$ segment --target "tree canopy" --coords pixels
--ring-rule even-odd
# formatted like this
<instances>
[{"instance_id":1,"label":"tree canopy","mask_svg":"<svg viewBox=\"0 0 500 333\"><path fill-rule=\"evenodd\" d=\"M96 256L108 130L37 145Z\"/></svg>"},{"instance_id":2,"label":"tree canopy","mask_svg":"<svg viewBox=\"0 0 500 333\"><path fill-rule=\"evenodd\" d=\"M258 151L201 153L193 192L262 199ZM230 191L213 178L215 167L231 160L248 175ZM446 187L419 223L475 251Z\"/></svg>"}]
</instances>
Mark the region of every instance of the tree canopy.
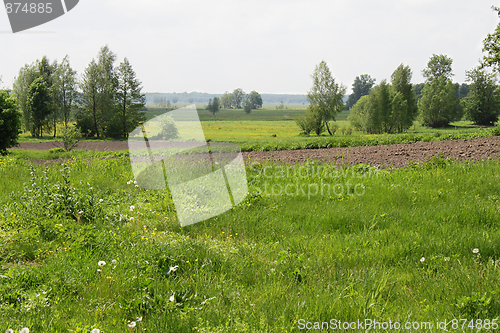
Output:
<instances>
[{"instance_id":1,"label":"tree canopy","mask_svg":"<svg viewBox=\"0 0 500 333\"><path fill-rule=\"evenodd\" d=\"M4 154L6 151L6 149L17 145L18 141L19 133L21 125L20 115L17 109L16 100L5 90L0 90L0 154Z\"/></svg>"}]
</instances>

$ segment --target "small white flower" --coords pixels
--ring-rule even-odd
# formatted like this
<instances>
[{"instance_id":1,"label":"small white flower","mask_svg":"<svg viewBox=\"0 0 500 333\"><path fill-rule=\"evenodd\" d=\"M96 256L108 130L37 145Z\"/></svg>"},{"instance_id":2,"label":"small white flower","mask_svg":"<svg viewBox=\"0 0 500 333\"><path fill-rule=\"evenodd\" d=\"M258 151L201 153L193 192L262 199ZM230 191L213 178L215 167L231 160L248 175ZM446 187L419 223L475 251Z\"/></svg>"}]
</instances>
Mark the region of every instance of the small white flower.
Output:
<instances>
[{"instance_id":1,"label":"small white flower","mask_svg":"<svg viewBox=\"0 0 500 333\"><path fill-rule=\"evenodd\" d=\"M128 325L129 328L134 328L136 326L136 322L129 322Z\"/></svg>"},{"instance_id":2,"label":"small white flower","mask_svg":"<svg viewBox=\"0 0 500 333\"><path fill-rule=\"evenodd\" d=\"M131 181L129 181L128 180L127 185L130 185L131 183Z\"/></svg>"},{"instance_id":3,"label":"small white flower","mask_svg":"<svg viewBox=\"0 0 500 333\"><path fill-rule=\"evenodd\" d=\"M138 186L140 185L135 185L136 188L140 187Z\"/></svg>"},{"instance_id":4,"label":"small white flower","mask_svg":"<svg viewBox=\"0 0 500 333\"><path fill-rule=\"evenodd\" d=\"M173 294L169 299L170 302L174 302L175 298L175 297Z\"/></svg>"},{"instance_id":5,"label":"small white flower","mask_svg":"<svg viewBox=\"0 0 500 333\"><path fill-rule=\"evenodd\" d=\"M15 332L11 329L7 329L6 332L7 333L13 333Z\"/></svg>"},{"instance_id":6,"label":"small white flower","mask_svg":"<svg viewBox=\"0 0 500 333\"><path fill-rule=\"evenodd\" d=\"M423 257L420 259L420 263L421 261L422 263L425 261L425 257Z\"/></svg>"},{"instance_id":7,"label":"small white flower","mask_svg":"<svg viewBox=\"0 0 500 333\"><path fill-rule=\"evenodd\" d=\"M81 216L84 212L83 211L79 211L78 214L79 215Z\"/></svg>"},{"instance_id":8,"label":"small white flower","mask_svg":"<svg viewBox=\"0 0 500 333\"><path fill-rule=\"evenodd\" d=\"M102 267L106 265L105 261L99 261L98 264L99 267Z\"/></svg>"},{"instance_id":9,"label":"small white flower","mask_svg":"<svg viewBox=\"0 0 500 333\"><path fill-rule=\"evenodd\" d=\"M21 329L19 333L29 333L29 329L25 327L26 328Z\"/></svg>"},{"instance_id":10,"label":"small white flower","mask_svg":"<svg viewBox=\"0 0 500 333\"><path fill-rule=\"evenodd\" d=\"M479 253L479 249L478 248L474 248L473 251L474 254L478 254Z\"/></svg>"},{"instance_id":11,"label":"small white flower","mask_svg":"<svg viewBox=\"0 0 500 333\"><path fill-rule=\"evenodd\" d=\"M134 217L130 217L130 221L134 221L135 220Z\"/></svg>"},{"instance_id":12,"label":"small white flower","mask_svg":"<svg viewBox=\"0 0 500 333\"><path fill-rule=\"evenodd\" d=\"M97 269L97 272L100 273L103 271L101 269Z\"/></svg>"},{"instance_id":13,"label":"small white flower","mask_svg":"<svg viewBox=\"0 0 500 333\"><path fill-rule=\"evenodd\" d=\"M136 321L139 322L143 321L142 320L142 317L137 317Z\"/></svg>"},{"instance_id":14,"label":"small white flower","mask_svg":"<svg viewBox=\"0 0 500 333\"><path fill-rule=\"evenodd\" d=\"M99 199L99 203L102 203L104 200L103 199Z\"/></svg>"},{"instance_id":15,"label":"small white flower","mask_svg":"<svg viewBox=\"0 0 500 333\"><path fill-rule=\"evenodd\" d=\"M170 272L175 272L178 268L178 266L172 266L174 267L170 267L169 270L168 274L172 273Z\"/></svg>"},{"instance_id":16,"label":"small white flower","mask_svg":"<svg viewBox=\"0 0 500 333\"><path fill-rule=\"evenodd\" d=\"M132 182L135 184L138 184L137 181Z\"/></svg>"},{"instance_id":17,"label":"small white flower","mask_svg":"<svg viewBox=\"0 0 500 333\"><path fill-rule=\"evenodd\" d=\"M100 330L96 328L92 330L91 333L100 333Z\"/></svg>"},{"instance_id":18,"label":"small white flower","mask_svg":"<svg viewBox=\"0 0 500 333\"><path fill-rule=\"evenodd\" d=\"M111 262L113 265L116 265L117 261L113 259Z\"/></svg>"}]
</instances>

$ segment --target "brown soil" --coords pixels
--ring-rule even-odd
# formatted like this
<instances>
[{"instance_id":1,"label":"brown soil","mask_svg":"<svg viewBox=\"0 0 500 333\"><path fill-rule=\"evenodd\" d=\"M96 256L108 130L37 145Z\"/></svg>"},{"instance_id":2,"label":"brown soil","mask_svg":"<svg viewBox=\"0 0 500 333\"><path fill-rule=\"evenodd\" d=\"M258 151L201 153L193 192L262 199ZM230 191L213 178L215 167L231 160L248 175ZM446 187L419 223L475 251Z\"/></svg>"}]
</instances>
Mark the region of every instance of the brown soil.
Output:
<instances>
[{"instance_id":1,"label":"brown soil","mask_svg":"<svg viewBox=\"0 0 500 333\"><path fill-rule=\"evenodd\" d=\"M408 161L420 162L442 153L443 156L461 160L471 159L480 160L500 158L500 137L490 137L486 138L467 139L448 141L422 142L403 144L341 148L276 151L242 153L245 160L250 161L254 160L263 161L271 160L286 163L300 163L310 159L332 163L353 165L361 163L385 167L392 166L397 168L408 166ZM108 141L96 142L88 141L79 144L78 149L84 149L102 151L128 150L128 143L123 141ZM47 142L45 143L22 143L15 149L34 150L45 150L62 146L57 142Z\"/></svg>"}]
</instances>

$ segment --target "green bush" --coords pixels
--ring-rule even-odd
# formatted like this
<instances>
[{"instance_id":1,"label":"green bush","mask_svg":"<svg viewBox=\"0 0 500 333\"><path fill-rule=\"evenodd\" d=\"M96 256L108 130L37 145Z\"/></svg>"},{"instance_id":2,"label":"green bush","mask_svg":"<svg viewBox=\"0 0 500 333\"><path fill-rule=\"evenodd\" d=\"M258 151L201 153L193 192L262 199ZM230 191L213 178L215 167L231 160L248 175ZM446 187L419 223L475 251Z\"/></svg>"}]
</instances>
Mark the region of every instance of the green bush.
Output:
<instances>
[{"instance_id":1,"label":"green bush","mask_svg":"<svg viewBox=\"0 0 500 333\"><path fill-rule=\"evenodd\" d=\"M7 91L3 90L0 93L0 154L6 154L6 149L17 145L21 124L19 111L18 113L15 99L11 97Z\"/></svg>"}]
</instances>

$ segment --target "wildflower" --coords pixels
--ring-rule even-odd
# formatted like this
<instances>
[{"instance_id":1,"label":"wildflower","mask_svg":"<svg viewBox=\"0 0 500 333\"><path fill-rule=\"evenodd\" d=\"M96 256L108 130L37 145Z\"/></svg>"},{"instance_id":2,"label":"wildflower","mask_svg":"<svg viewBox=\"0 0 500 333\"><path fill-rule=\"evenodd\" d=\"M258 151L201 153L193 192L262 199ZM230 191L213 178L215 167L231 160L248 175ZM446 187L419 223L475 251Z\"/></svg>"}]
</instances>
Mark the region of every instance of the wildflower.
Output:
<instances>
[{"instance_id":1,"label":"wildflower","mask_svg":"<svg viewBox=\"0 0 500 333\"><path fill-rule=\"evenodd\" d=\"M130 212L134 212L133 211L135 208L136 207L132 205L131 207L130 205Z\"/></svg>"},{"instance_id":2,"label":"wildflower","mask_svg":"<svg viewBox=\"0 0 500 333\"><path fill-rule=\"evenodd\" d=\"M136 188L140 187L138 186L140 185L135 185Z\"/></svg>"},{"instance_id":3,"label":"wildflower","mask_svg":"<svg viewBox=\"0 0 500 333\"><path fill-rule=\"evenodd\" d=\"M111 262L113 265L116 265L117 261L113 259Z\"/></svg>"},{"instance_id":4,"label":"wildflower","mask_svg":"<svg viewBox=\"0 0 500 333\"><path fill-rule=\"evenodd\" d=\"M78 214L79 215L81 216L84 212L83 211L79 211Z\"/></svg>"},{"instance_id":5,"label":"wildflower","mask_svg":"<svg viewBox=\"0 0 500 333\"><path fill-rule=\"evenodd\" d=\"M107 264L103 261L99 261L98 264L98 266L102 267Z\"/></svg>"},{"instance_id":6,"label":"wildflower","mask_svg":"<svg viewBox=\"0 0 500 333\"><path fill-rule=\"evenodd\" d=\"M25 327L26 328L21 329L19 333L29 333L29 329Z\"/></svg>"},{"instance_id":7,"label":"wildflower","mask_svg":"<svg viewBox=\"0 0 500 333\"><path fill-rule=\"evenodd\" d=\"M101 269L97 269L97 272L100 273L103 271Z\"/></svg>"},{"instance_id":8,"label":"wildflower","mask_svg":"<svg viewBox=\"0 0 500 333\"><path fill-rule=\"evenodd\" d=\"M99 203L102 203L104 200L103 199L99 199Z\"/></svg>"},{"instance_id":9,"label":"wildflower","mask_svg":"<svg viewBox=\"0 0 500 333\"><path fill-rule=\"evenodd\" d=\"M131 183L131 181L129 181L128 180L127 185L130 185Z\"/></svg>"},{"instance_id":10,"label":"wildflower","mask_svg":"<svg viewBox=\"0 0 500 333\"><path fill-rule=\"evenodd\" d=\"M129 322L128 325L129 328L134 328L136 326L136 322Z\"/></svg>"},{"instance_id":11,"label":"wildflower","mask_svg":"<svg viewBox=\"0 0 500 333\"><path fill-rule=\"evenodd\" d=\"M474 248L473 251L474 254L478 254L479 253L479 249L478 248Z\"/></svg>"},{"instance_id":12,"label":"wildflower","mask_svg":"<svg viewBox=\"0 0 500 333\"><path fill-rule=\"evenodd\" d=\"M130 221L134 221L135 220L134 217L130 217Z\"/></svg>"},{"instance_id":13,"label":"wildflower","mask_svg":"<svg viewBox=\"0 0 500 333\"><path fill-rule=\"evenodd\" d=\"M421 261L422 263L425 261L425 257L423 257L420 259L420 263Z\"/></svg>"},{"instance_id":14,"label":"wildflower","mask_svg":"<svg viewBox=\"0 0 500 333\"><path fill-rule=\"evenodd\" d=\"M6 332L7 333L13 333L15 332L11 329L7 329Z\"/></svg>"},{"instance_id":15,"label":"wildflower","mask_svg":"<svg viewBox=\"0 0 500 333\"><path fill-rule=\"evenodd\" d=\"M137 317L136 321L139 322L143 321L142 320L142 317Z\"/></svg>"},{"instance_id":16,"label":"wildflower","mask_svg":"<svg viewBox=\"0 0 500 333\"><path fill-rule=\"evenodd\" d=\"M91 333L100 333L100 330L96 328L92 330Z\"/></svg>"},{"instance_id":17,"label":"wildflower","mask_svg":"<svg viewBox=\"0 0 500 333\"><path fill-rule=\"evenodd\" d=\"M135 184L138 184L137 181L132 182Z\"/></svg>"}]
</instances>

